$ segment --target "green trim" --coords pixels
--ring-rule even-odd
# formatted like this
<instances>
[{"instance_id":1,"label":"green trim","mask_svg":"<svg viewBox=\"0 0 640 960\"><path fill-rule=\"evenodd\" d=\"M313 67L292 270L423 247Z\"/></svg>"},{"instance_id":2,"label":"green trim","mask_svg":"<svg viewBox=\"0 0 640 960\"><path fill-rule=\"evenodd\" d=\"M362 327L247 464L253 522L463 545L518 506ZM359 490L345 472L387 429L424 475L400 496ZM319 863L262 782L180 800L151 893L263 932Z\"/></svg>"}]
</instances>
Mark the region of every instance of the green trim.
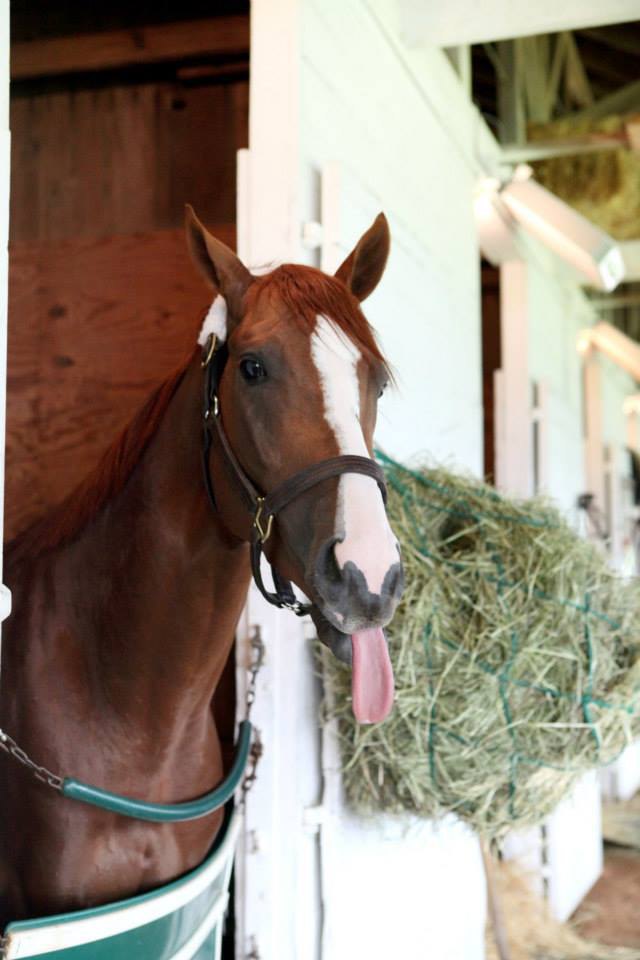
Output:
<instances>
[{"instance_id":1,"label":"green trim","mask_svg":"<svg viewBox=\"0 0 640 960\"><path fill-rule=\"evenodd\" d=\"M249 756L252 728L250 721L240 722L235 758L230 772L223 782L210 792L194 800L173 804L154 803L123 796L101 789L71 778L66 778L63 783L62 794L66 797L116 813L138 819L157 822L181 822L201 818L222 807L232 796L242 780Z\"/></svg>"}]
</instances>

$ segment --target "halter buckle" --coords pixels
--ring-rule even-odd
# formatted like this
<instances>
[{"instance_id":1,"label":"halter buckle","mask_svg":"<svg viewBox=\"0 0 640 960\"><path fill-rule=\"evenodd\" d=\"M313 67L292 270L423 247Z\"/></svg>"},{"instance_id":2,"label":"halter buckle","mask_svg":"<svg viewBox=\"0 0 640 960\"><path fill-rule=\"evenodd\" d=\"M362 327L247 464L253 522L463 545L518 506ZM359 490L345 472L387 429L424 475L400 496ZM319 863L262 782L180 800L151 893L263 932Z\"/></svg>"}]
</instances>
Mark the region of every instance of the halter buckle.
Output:
<instances>
[{"instance_id":1,"label":"halter buckle","mask_svg":"<svg viewBox=\"0 0 640 960\"><path fill-rule=\"evenodd\" d=\"M262 514L263 514L265 499L264 497L257 497L257 508L254 517L253 526L257 530L260 541L263 545L267 541L271 533L273 520L273 514L269 514L266 521L266 527L265 527Z\"/></svg>"},{"instance_id":2,"label":"halter buckle","mask_svg":"<svg viewBox=\"0 0 640 960\"><path fill-rule=\"evenodd\" d=\"M217 418L219 415L219 399L216 393L211 399L210 405L204 412L204 420L209 421L212 415Z\"/></svg>"},{"instance_id":3,"label":"halter buckle","mask_svg":"<svg viewBox=\"0 0 640 960\"><path fill-rule=\"evenodd\" d=\"M297 600L292 603L287 602L283 601L279 604L280 608L288 610L292 612L297 616L304 615L305 611L300 601Z\"/></svg>"}]
</instances>

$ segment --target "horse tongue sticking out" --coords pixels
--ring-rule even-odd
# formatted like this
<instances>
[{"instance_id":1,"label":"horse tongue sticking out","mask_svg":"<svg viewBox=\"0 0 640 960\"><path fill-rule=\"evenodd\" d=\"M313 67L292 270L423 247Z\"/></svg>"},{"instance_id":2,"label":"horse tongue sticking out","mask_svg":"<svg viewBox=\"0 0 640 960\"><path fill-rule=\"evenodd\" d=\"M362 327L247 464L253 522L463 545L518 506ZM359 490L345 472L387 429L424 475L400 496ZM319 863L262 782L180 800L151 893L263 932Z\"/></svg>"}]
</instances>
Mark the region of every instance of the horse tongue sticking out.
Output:
<instances>
[{"instance_id":1,"label":"horse tongue sticking out","mask_svg":"<svg viewBox=\"0 0 640 960\"><path fill-rule=\"evenodd\" d=\"M394 694L394 678L386 641L382 628L376 627L358 631L352 635L352 701L354 715L359 723L376 723L386 719L392 707Z\"/></svg>"}]
</instances>

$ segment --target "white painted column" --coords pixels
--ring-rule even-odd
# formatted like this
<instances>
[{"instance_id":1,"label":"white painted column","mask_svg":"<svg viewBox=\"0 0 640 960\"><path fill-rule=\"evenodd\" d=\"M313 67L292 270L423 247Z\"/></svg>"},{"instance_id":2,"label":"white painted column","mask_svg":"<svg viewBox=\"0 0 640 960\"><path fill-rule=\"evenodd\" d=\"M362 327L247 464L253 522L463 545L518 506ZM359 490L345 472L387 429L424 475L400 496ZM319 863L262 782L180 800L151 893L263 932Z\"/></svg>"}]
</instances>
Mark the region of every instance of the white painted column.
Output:
<instances>
[{"instance_id":1,"label":"white painted column","mask_svg":"<svg viewBox=\"0 0 640 960\"><path fill-rule=\"evenodd\" d=\"M296 261L300 250L299 216L299 145L300 135L299 112L300 86L300 3L296 0L252 0L250 52L251 74L249 116L249 147L246 207L251 213L240 225L246 228L238 234L238 253L250 267L259 267L274 261Z\"/></svg>"},{"instance_id":2,"label":"white painted column","mask_svg":"<svg viewBox=\"0 0 640 960\"><path fill-rule=\"evenodd\" d=\"M526 496L531 493L532 474L531 453L531 403L528 346L528 317L527 264L521 261L509 261L500 267L500 300L502 361L499 382L499 397L496 468L496 479L499 489L511 495Z\"/></svg>"},{"instance_id":3,"label":"white painted column","mask_svg":"<svg viewBox=\"0 0 640 960\"><path fill-rule=\"evenodd\" d=\"M593 346L588 346L584 354L584 394L583 398L585 423L585 465L587 485L587 491L595 496L596 503L600 510L605 511L605 505L603 449L603 414L600 357L598 352Z\"/></svg>"},{"instance_id":4,"label":"white painted column","mask_svg":"<svg viewBox=\"0 0 640 960\"><path fill-rule=\"evenodd\" d=\"M236 955L239 960L254 957L263 960L315 960L319 953L321 914L318 829L313 817L321 796L319 741L319 689L304 621L268 605L252 587L236 643L239 712L242 716L247 667L253 654L251 639L258 627L264 647L264 663L259 674L251 720L260 732L264 751L253 788L247 798L245 818L236 863ZM255 271L283 261L296 262L302 258L300 204L300 135L299 112L301 56L299 0L251 0L251 65L249 147L238 157L238 255Z\"/></svg>"}]
</instances>

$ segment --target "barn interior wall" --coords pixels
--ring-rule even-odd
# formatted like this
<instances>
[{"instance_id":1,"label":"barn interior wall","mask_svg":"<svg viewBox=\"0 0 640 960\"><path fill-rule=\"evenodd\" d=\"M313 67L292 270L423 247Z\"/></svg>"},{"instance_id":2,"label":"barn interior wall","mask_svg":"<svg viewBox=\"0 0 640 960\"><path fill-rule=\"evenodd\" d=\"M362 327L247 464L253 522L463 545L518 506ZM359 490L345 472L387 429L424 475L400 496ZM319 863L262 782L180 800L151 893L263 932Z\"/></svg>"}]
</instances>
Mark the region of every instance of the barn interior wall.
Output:
<instances>
[{"instance_id":1,"label":"barn interior wall","mask_svg":"<svg viewBox=\"0 0 640 960\"><path fill-rule=\"evenodd\" d=\"M182 226L185 202L191 202L212 232L235 247L236 153L247 144L249 84L246 76L182 82L179 63L141 68L134 78L125 70L38 77L13 83L11 106L12 148L9 319L9 369L7 411L7 463L6 534L9 539L69 493L93 467L151 390L185 360L192 348L210 292L189 260ZM70 51L78 40L71 35L65 42ZM26 29L23 17L15 27Z\"/></svg>"},{"instance_id":2,"label":"barn interior wall","mask_svg":"<svg viewBox=\"0 0 640 960\"><path fill-rule=\"evenodd\" d=\"M470 148L475 118L442 51L422 49L420 62L409 61L397 35L392 3L355 2L336 8L316 0L302 3L301 103L300 112L302 220L314 219L317 206L316 185L329 164L337 169L339 221L337 244L343 257L380 209L389 217L393 248L383 281L364 307L398 376L398 386L382 400L376 437L380 447L405 462L429 456L481 473L483 467L479 264L472 205L475 172ZM453 819L436 827L423 821L400 822L383 817L369 823L347 812L325 748L325 818L321 827L324 924L323 960L342 960L357 954L374 958L415 954L416 943L429 956L470 960L484 956L484 879L476 838ZM465 903L463 922L459 916L459 903Z\"/></svg>"},{"instance_id":3,"label":"barn interior wall","mask_svg":"<svg viewBox=\"0 0 640 960\"><path fill-rule=\"evenodd\" d=\"M302 6L301 146L303 159L301 175L307 181L328 162L339 164L347 185L341 211L340 238L346 256L348 245L381 208L389 216L393 239L391 256L384 280L365 307L399 376L398 391L390 391L381 407L377 441L392 454L404 460L421 454L455 461L478 472L482 464L479 263L471 201L476 175L469 144L466 155L459 136L470 138L475 121L458 81L439 50L425 50L419 76L403 58L389 4L351 3L338 11L315 0L307 0Z\"/></svg>"},{"instance_id":4,"label":"barn interior wall","mask_svg":"<svg viewBox=\"0 0 640 960\"><path fill-rule=\"evenodd\" d=\"M577 497L585 488L582 412L582 362L577 346L579 331L595 322L594 312L575 281L539 246L530 241L528 248L529 374L531 382L545 382L547 389L548 402L547 417L547 453L548 473L544 487L575 524Z\"/></svg>"},{"instance_id":5,"label":"barn interior wall","mask_svg":"<svg viewBox=\"0 0 640 960\"><path fill-rule=\"evenodd\" d=\"M583 527L578 516L577 497L588 489L585 459L583 358L577 348L579 333L600 319L572 274L537 243L527 239L522 246L527 269L528 367L530 382L545 383L547 400L545 429L547 470L543 490L553 498L573 525ZM550 908L559 919L566 919L599 876L602 868L602 847L599 780L594 772L583 777L572 793L547 820L543 838L537 830L509 841L514 856L519 845L535 852L528 867L544 872ZM597 354L596 360L600 370L602 425L602 443L609 446L615 466L613 480L616 503L623 503L623 471L629 468L625 451L625 422L622 410L624 398L633 392L633 379L607 358ZM614 563L618 560L618 544L623 540L625 519L622 509L614 511ZM546 868L535 858L542 855L542 845L545 849Z\"/></svg>"},{"instance_id":6,"label":"barn interior wall","mask_svg":"<svg viewBox=\"0 0 640 960\"><path fill-rule=\"evenodd\" d=\"M580 332L596 324L601 318L572 275L536 244L528 242L529 373L531 381L545 382L548 388L547 443L548 478L544 488L566 513L572 522L576 523L576 498L588 488L585 465L583 357L577 347ZM600 401L602 413L602 444L609 448L613 463L618 504L622 507L625 478L630 471L626 450L626 425L623 409L624 399L638 389L632 377L607 357L597 352L596 359L600 372ZM615 516L617 545L624 534L625 514L620 508Z\"/></svg>"},{"instance_id":7,"label":"barn interior wall","mask_svg":"<svg viewBox=\"0 0 640 960\"><path fill-rule=\"evenodd\" d=\"M602 423L606 462L605 468L610 472L610 524L611 548L614 562L619 569L624 566L631 537L633 520L633 506L631 484L631 462L627 447L626 422L623 406L626 398L637 393L638 386L634 379L607 357L599 355L601 377L603 418Z\"/></svg>"}]
</instances>

